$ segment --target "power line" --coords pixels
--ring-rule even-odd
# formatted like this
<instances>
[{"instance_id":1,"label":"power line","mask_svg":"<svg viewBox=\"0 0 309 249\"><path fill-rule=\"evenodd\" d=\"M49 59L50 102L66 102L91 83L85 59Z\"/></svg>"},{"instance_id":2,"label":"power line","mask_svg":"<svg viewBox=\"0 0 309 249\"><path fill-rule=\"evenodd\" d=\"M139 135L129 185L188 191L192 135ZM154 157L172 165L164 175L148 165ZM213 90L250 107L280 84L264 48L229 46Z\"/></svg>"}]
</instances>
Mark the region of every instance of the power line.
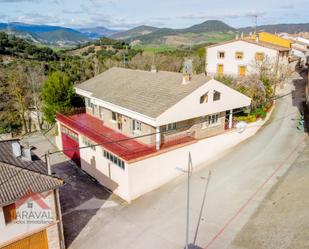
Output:
<instances>
[{"instance_id":1,"label":"power line","mask_svg":"<svg viewBox=\"0 0 309 249\"><path fill-rule=\"evenodd\" d=\"M93 148L99 146L111 144L119 143L146 137L151 136L153 136L157 134L167 134L172 133L175 131L173 130L169 130L167 131L162 131L150 133L138 136L126 138L124 139L114 140L102 143L98 143L96 144L78 147L74 148L70 148L61 150L53 151L55 152L50 152L50 155L58 153L66 152L70 151L74 151L89 148ZM262 102L258 107L260 107L268 103L281 98L288 96L292 94L292 92L290 92L288 93L283 95L275 96L266 101ZM177 126L178 129L184 129L192 127L189 125L184 125L182 126ZM242 113L243 111L242 109L234 112L233 113L233 114ZM226 114L225 117L226 117L230 114ZM200 122L199 124L203 123L204 122Z\"/></svg>"}]
</instances>

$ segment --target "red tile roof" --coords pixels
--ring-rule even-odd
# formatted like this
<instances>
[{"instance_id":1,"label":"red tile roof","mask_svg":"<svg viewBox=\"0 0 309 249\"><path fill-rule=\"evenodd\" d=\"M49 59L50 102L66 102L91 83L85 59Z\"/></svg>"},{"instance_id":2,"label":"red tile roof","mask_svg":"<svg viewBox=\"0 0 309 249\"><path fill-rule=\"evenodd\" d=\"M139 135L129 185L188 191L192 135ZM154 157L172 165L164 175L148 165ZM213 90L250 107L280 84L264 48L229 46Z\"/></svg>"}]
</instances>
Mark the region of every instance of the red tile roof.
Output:
<instances>
[{"instance_id":1,"label":"red tile roof","mask_svg":"<svg viewBox=\"0 0 309 249\"><path fill-rule=\"evenodd\" d=\"M98 144L102 144L103 147L107 150L127 161L132 160L157 152L154 146L150 146L143 144L139 142L135 139L131 139L127 136L108 127L104 125L102 121L90 115L85 113L67 116L57 113L57 120L68 127L85 136L93 141Z\"/></svg>"}]
</instances>

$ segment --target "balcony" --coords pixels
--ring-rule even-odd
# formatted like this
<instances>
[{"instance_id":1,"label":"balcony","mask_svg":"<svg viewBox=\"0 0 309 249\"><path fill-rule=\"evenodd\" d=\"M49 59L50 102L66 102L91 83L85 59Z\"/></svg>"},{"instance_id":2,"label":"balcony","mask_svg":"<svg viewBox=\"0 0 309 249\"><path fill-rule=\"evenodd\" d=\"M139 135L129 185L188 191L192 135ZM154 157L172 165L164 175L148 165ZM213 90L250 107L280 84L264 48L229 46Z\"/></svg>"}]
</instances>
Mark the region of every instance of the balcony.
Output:
<instances>
[{"instance_id":1,"label":"balcony","mask_svg":"<svg viewBox=\"0 0 309 249\"><path fill-rule=\"evenodd\" d=\"M81 134L95 142L111 152L127 161L135 160L139 158L145 157L159 153L156 149L155 145L147 145L142 143L137 140L123 134L104 125L101 120L86 113L84 113L84 110L79 110L73 114L72 112L68 115L57 113L56 118L59 122ZM196 140L192 137L187 135L185 136L179 136L175 137L175 139L167 141L161 144L161 148L160 151L168 150L173 147L186 144Z\"/></svg>"}]
</instances>

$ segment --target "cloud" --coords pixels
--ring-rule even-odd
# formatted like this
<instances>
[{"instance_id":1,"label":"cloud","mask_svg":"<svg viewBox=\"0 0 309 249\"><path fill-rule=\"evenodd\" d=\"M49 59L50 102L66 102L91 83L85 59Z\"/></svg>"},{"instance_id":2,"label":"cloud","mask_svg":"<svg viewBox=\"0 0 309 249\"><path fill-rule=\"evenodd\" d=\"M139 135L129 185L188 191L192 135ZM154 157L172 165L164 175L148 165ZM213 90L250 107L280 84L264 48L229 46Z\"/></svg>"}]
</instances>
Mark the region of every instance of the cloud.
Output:
<instances>
[{"instance_id":1,"label":"cloud","mask_svg":"<svg viewBox=\"0 0 309 249\"><path fill-rule=\"evenodd\" d=\"M0 2L5 3L11 3L26 2L40 2L40 0L0 0Z\"/></svg>"},{"instance_id":2,"label":"cloud","mask_svg":"<svg viewBox=\"0 0 309 249\"><path fill-rule=\"evenodd\" d=\"M251 17L258 16L260 17L266 15L266 12L262 11L255 11L251 10L253 11L236 12L220 13L218 13L216 14L204 12L197 12L180 15L175 18L179 19L234 19L238 18Z\"/></svg>"},{"instance_id":3,"label":"cloud","mask_svg":"<svg viewBox=\"0 0 309 249\"><path fill-rule=\"evenodd\" d=\"M296 6L292 3L288 3L290 4L286 4L279 6L279 9L287 10L290 9L294 9L295 7Z\"/></svg>"}]
</instances>

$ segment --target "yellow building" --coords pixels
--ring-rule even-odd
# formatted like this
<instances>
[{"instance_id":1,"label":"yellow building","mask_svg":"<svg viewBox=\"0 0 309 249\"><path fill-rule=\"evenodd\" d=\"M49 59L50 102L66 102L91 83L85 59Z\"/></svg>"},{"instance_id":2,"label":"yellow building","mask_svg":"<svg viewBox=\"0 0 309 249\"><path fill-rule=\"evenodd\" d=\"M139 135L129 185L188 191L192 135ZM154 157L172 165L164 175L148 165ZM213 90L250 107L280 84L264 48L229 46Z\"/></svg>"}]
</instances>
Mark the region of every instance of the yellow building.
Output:
<instances>
[{"instance_id":1,"label":"yellow building","mask_svg":"<svg viewBox=\"0 0 309 249\"><path fill-rule=\"evenodd\" d=\"M291 48L292 41L280 37L271 33L265 32L260 32L259 34L258 32L258 37L259 41L270 43L275 45L287 48ZM245 39L256 40L256 34L254 34L250 36Z\"/></svg>"}]
</instances>

